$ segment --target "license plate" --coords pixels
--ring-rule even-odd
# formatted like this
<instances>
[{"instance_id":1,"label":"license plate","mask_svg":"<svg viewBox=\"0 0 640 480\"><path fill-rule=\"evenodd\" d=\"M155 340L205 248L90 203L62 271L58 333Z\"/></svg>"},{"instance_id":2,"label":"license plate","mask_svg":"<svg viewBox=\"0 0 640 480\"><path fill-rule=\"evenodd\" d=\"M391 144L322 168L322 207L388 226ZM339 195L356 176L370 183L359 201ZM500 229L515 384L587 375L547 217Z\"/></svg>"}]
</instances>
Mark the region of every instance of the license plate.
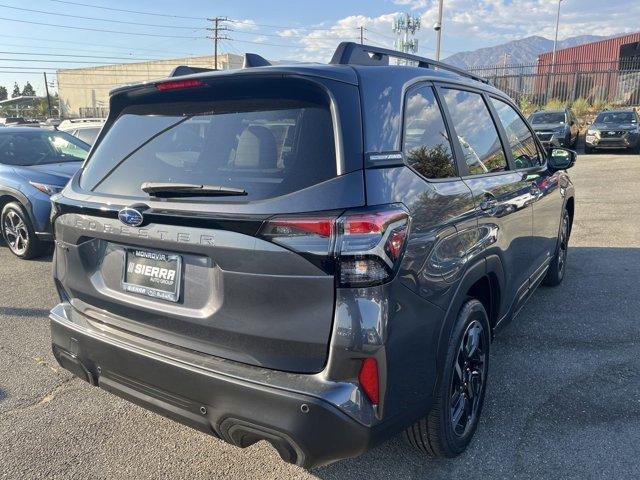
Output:
<instances>
[{"instance_id":1,"label":"license plate","mask_svg":"<svg viewBox=\"0 0 640 480\"><path fill-rule=\"evenodd\" d=\"M182 259L179 255L160 252L136 249L126 249L122 283L122 290L176 303L179 299Z\"/></svg>"}]
</instances>

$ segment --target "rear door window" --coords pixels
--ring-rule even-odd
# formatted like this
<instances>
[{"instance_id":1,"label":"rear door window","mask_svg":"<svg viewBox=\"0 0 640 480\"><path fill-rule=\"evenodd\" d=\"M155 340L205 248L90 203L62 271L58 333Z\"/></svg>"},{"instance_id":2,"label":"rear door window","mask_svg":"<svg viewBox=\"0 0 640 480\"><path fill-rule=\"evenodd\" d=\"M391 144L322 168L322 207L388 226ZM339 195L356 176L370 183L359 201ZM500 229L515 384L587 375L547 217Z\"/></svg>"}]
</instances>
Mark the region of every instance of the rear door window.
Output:
<instances>
[{"instance_id":1,"label":"rear door window","mask_svg":"<svg viewBox=\"0 0 640 480\"><path fill-rule=\"evenodd\" d=\"M406 100L403 139L403 150L405 154L405 160L408 165L424 177L431 179L445 178L452 177L457 175L452 149L441 111L437 101L432 87L422 86L409 93Z\"/></svg>"},{"instance_id":2,"label":"rear door window","mask_svg":"<svg viewBox=\"0 0 640 480\"><path fill-rule=\"evenodd\" d=\"M483 98L480 94L468 91L449 88L442 88L444 98L470 174L474 175L501 172L508 169L506 156L502 146L498 132Z\"/></svg>"},{"instance_id":3,"label":"rear door window","mask_svg":"<svg viewBox=\"0 0 640 480\"><path fill-rule=\"evenodd\" d=\"M141 188L141 184L147 182L199 184L245 189L250 200L270 198L293 192L335 177L337 173L333 125L329 104L302 98L253 99L246 95L243 99L201 103L197 105L163 104L125 109L96 148L83 171L80 182L81 188L99 193L139 197L149 197ZM218 197L207 201L223 200Z\"/></svg>"},{"instance_id":4,"label":"rear door window","mask_svg":"<svg viewBox=\"0 0 640 480\"><path fill-rule=\"evenodd\" d=\"M509 144L516 168L529 168L541 165L543 162L543 158L538 150L532 133L529 128L515 109L503 101L491 97L491 101L506 132Z\"/></svg>"}]
</instances>

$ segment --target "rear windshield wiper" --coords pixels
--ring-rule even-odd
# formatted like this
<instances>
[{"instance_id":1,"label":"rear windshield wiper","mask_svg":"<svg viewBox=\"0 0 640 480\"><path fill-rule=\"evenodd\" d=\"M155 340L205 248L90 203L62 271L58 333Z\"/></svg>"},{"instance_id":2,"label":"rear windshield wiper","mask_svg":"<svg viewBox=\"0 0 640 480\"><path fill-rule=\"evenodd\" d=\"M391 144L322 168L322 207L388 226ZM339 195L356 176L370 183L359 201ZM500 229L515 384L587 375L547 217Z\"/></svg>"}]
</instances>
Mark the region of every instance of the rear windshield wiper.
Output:
<instances>
[{"instance_id":1,"label":"rear windshield wiper","mask_svg":"<svg viewBox=\"0 0 640 480\"><path fill-rule=\"evenodd\" d=\"M145 182L141 184L140 189L151 196L162 198L190 197L207 196L242 196L247 195L245 189L213 185L194 184L182 183L171 183Z\"/></svg>"}]
</instances>

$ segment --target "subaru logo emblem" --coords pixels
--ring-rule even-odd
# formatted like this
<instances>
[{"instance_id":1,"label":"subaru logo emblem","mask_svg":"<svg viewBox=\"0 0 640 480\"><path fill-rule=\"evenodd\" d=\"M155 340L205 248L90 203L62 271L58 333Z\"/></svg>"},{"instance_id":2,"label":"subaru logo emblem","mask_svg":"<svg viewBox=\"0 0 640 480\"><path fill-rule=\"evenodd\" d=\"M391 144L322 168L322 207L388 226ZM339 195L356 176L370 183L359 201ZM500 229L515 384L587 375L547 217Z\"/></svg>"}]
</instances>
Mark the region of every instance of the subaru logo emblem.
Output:
<instances>
[{"instance_id":1,"label":"subaru logo emblem","mask_svg":"<svg viewBox=\"0 0 640 480\"><path fill-rule=\"evenodd\" d=\"M130 226L137 227L142 224L144 219L142 213L136 209L131 207L125 207L119 211L118 216L119 220L124 224Z\"/></svg>"}]
</instances>

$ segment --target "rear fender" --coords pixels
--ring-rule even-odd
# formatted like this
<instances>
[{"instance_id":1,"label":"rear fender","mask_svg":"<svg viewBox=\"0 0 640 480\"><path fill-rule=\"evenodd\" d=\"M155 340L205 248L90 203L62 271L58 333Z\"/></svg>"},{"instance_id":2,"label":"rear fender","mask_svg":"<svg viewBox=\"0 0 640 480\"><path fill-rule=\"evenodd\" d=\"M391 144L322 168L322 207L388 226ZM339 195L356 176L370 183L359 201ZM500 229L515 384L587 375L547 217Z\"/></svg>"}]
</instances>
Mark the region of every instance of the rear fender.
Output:
<instances>
[{"instance_id":1,"label":"rear fender","mask_svg":"<svg viewBox=\"0 0 640 480\"><path fill-rule=\"evenodd\" d=\"M496 316L501 304L500 297L500 292L504 292L504 273L500 259L495 255L490 256L477 259L473 264L468 267L458 285L455 293L444 317L438 343L437 355L436 359L438 372L442 372L444 362L451 333L459 312L462 306L467 299L467 293L471 287L479 280L488 275L490 275L492 299L492 307L497 312L493 315ZM491 322L492 328L495 324L495 320ZM440 380L440 374L438 380Z\"/></svg>"}]
</instances>

